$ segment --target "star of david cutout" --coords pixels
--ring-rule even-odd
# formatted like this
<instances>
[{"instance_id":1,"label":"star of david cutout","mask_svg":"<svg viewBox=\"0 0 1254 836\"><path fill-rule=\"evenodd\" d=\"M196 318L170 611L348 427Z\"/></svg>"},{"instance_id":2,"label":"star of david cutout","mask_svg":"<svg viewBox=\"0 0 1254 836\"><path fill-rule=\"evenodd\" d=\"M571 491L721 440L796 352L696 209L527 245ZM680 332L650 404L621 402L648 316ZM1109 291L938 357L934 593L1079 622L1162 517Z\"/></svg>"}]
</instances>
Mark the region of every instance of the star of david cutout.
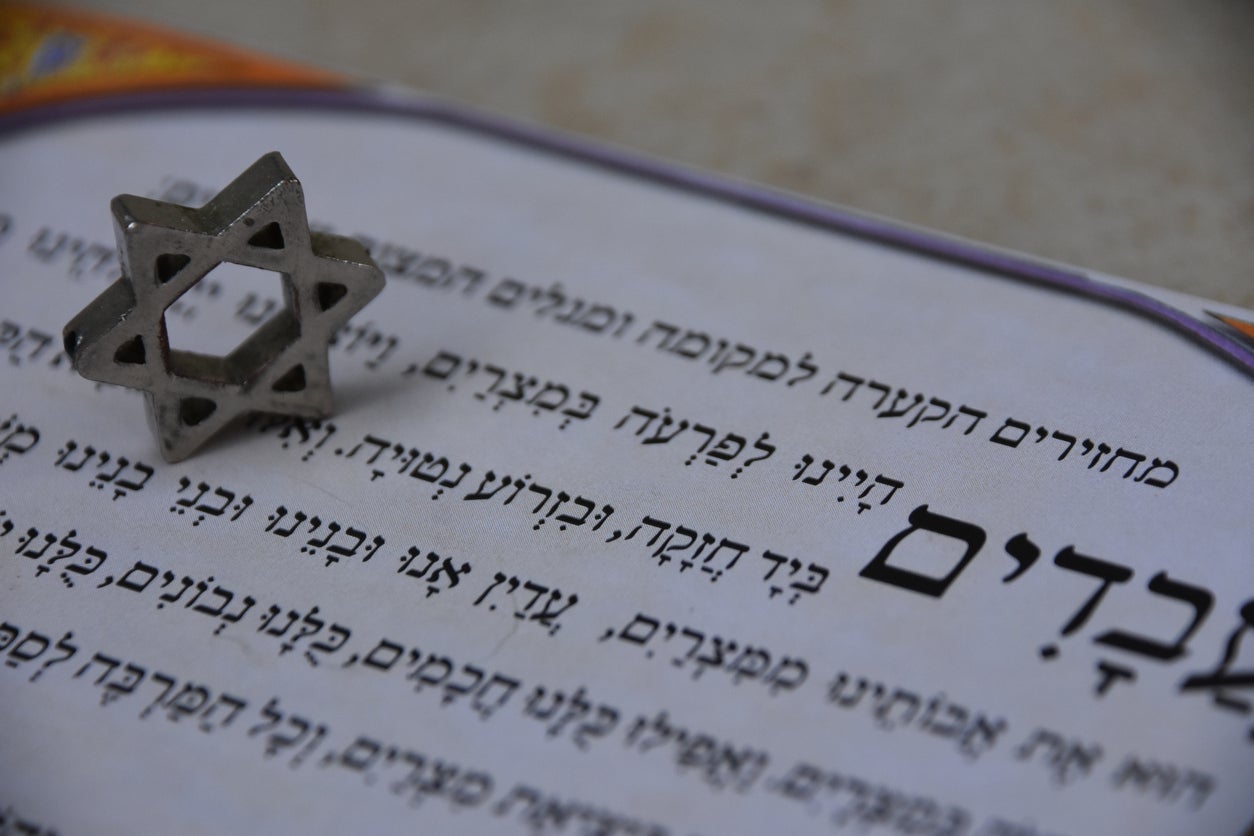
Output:
<instances>
[{"instance_id":1,"label":"star of david cutout","mask_svg":"<svg viewBox=\"0 0 1254 836\"><path fill-rule=\"evenodd\" d=\"M325 417L333 409L328 357L329 342L349 319L384 288L384 277L363 246L351 238L309 231L302 187L281 156L275 151L262 157L199 210L131 195L115 196L112 205L122 276L64 327L64 345L75 370L87 379L144 390L149 420L166 461L182 461L239 416L252 412L272 412L310 418ZM216 267L226 262L274 272L280 275L285 305L226 356L218 356L170 349L165 310Z\"/></svg>"}]
</instances>

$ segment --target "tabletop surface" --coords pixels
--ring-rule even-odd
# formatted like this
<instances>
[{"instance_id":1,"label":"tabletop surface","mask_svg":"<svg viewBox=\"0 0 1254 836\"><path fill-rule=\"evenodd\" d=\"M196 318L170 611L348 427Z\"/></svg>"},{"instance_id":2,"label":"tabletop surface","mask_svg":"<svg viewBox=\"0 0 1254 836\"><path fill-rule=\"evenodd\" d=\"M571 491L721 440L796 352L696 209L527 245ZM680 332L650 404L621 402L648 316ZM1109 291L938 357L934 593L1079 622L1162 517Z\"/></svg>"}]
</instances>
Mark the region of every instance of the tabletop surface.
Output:
<instances>
[{"instance_id":1,"label":"tabletop surface","mask_svg":"<svg viewBox=\"0 0 1254 836\"><path fill-rule=\"evenodd\" d=\"M786 5L739 2L592 4L568 1L473 5L455 0L254 3L246 0L191 4L178 0L76 0L75 6L135 16L278 55L407 86L516 118L619 144L627 148L1012 249L1254 308L1254 49L1254 4L1232 0L1011 3L989 0L920 4L898 0Z\"/></svg>"}]
</instances>

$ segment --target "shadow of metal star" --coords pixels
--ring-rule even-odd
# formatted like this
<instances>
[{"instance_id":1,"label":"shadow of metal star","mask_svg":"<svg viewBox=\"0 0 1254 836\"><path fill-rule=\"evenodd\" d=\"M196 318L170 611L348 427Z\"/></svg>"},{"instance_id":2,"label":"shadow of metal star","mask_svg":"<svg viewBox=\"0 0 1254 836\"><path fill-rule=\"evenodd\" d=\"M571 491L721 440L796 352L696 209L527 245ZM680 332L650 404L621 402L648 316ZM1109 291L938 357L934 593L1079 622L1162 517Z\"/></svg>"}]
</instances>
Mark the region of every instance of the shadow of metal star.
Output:
<instances>
[{"instance_id":1,"label":"shadow of metal star","mask_svg":"<svg viewBox=\"0 0 1254 836\"><path fill-rule=\"evenodd\" d=\"M363 246L351 238L309 231L302 187L281 156L274 151L262 157L203 207L196 209L130 195L117 196L112 203L122 276L65 326L63 343L76 371L87 379L145 390L149 420L165 460L182 461L241 414L257 411L323 418L333 409L328 357L329 342L349 319L384 288L384 277ZM285 306L227 355L217 356L170 349L164 311L218 265L226 262L277 272L281 277Z\"/></svg>"}]
</instances>

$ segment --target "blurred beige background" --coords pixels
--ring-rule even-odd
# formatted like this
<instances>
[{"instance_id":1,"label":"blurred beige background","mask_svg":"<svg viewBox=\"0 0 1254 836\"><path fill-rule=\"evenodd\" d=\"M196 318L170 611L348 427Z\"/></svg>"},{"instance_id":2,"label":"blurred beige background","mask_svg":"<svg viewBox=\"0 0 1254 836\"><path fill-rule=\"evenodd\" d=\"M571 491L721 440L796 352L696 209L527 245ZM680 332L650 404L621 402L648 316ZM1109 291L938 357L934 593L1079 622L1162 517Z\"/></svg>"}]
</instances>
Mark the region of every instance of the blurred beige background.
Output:
<instances>
[{"instance_id":1,"label":"blurred beige background","mask_svg":"<svg viewBox=\"0 0 1254 836\"><path fill-rule=\"evenodd\" d=\"M409 86L515 117L603 139L648 153L1007 247L1254 308L1254 3L1249 0L1013 0L805 2L529 2L493 3L471 0L260 2L253 0L75 0L79 7L137 16L279 55Z\"/></svg>"}]
</instances>

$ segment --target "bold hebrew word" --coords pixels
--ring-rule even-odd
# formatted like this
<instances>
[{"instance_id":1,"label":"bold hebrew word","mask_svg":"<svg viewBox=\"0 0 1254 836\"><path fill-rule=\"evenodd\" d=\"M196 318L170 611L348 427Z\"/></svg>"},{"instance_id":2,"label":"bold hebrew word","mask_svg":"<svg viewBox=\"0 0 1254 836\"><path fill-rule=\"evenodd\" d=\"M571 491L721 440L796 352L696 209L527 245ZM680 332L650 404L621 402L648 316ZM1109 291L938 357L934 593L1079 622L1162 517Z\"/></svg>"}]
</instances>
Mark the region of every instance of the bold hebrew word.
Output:
<instances>
[{"instance_id":1,"label":"bold hebrew word","mask_svg":"<svg viewBox=\"0 0 1254 836\"><path fill-rule=\"evenodd\" d=\"M983 529L970 523L931 512L925 504L917 507L909 515L910 526L890 539L873 559L860 571L858 575L933 597L941 597L970 561L976 556L987 538ZM910 535L917 531L927 531L962 541L965 545L965 552L948 573L935 577L892 565L888 561L895 548Z\"/></svg>"}]
</instances>

